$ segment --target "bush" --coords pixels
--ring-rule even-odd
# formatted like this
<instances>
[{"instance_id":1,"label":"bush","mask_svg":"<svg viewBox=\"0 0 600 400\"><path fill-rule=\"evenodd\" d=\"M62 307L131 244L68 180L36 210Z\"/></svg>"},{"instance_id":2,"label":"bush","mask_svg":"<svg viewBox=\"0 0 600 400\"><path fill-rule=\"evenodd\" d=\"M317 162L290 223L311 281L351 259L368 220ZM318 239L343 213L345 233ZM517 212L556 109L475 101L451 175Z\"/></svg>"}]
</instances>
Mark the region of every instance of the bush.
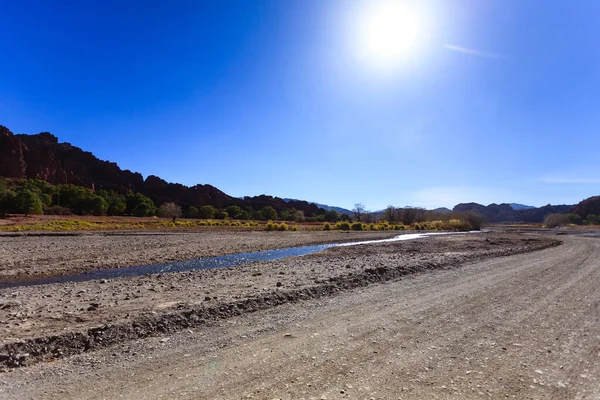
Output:
<instances>
[{"instance_id":1,"label":"bush","mask_svg":"<svg viewBox=\"0 0 600 400\"><path fill-rule=\"evenodd\" d=\"M298 226L294 225L295 226L292 226L291 230L294 231L298 231Z\"/></svg>"},{"instance_id":2,"label":"bush","mask_svg":"<svg viewBox=\"0 0 600 400\"><path fill-rule=\"evenodd\" d=\"M347 231L350 230L350 223L347 221L341 221L343 222L338 222L336 225L336 229L339 230Z\"/></svg>"},{"instance_id":3,"label":"bush","mask_svg":"<svg viewBox=\"0 0 600 400\"><path fill-rule=\"evenodd\" d=\"M275 224L271 221L268 221L266 225L265 224L265 229L268 231L272 231L277 229L277 224Z\"/></svg>"},{"instance_id":4,"label":"bush","mask_svg":"<svg viewBox=\"0 0 600 400\"><path fill-rule=\"evenodd\" d=\"M331 231L332 228L330 223L329 222L325 222L322 229L325 231Z\"/></svg>"},{"instance_id":5,"label":"bush","mask_svg":"<svg viewBox=\"0 0 600 400\"><path fill-rule=\"evenodd\" d=\"M378 230L378 228L375 224L371 223L368 227L369 230L373 231ZM364 230L366 230L365 228Z\"/></svg>"},{"instance_id":6,"label":"bush","mask_svg":"<svg viewBox=\"0 0 600 400\"><path fill-rule=\"evenodd\" d=\"M467 212L465 216L466 221L470 224L471 229L469 230L480 230L483 225L484 221L484 217L482 215L475 213L471 212Z\"/></svg>"},{"instance_id":7,"label":"bush","mask_svg":"<svg viewBox=\"0 0 600 400\"><path fill-rule=\"evenodd\" d=\"M565 214L565 215L569 220L570 223L580 225L584 222L583 221L582 217L576 214L568 213L569 214Z\"/></svg>"},{"instance_id":8,"label":"bush","mask_svg":"<svg viewBox=\"0 0 600 400\"><path fill-rule=\"evenodd\" d=\"M362 231L363 229L363 224L360 222L356 222L351 225L351 229L355 231Z\"/></svg>"},{"instance_id":9,"label":"bush","mask_svg":"<svg viewBox=\"0 0 600 400\"><path fill-rule=\"evenodd\" d=\"M472 230L472 226L471 226L470 222L467 221L463 219L449 219L444 226L445 231L446 230L455 231L468 231Z\"/></svg>"},{"instance_id":10,"label":"bush","mask_svg":"<svg viewBox=\"0 0 600 400\"><path fill-rule=\"evenodd\" d=\"M44 213L48 215L72 215L71 210L65 207L63 207L55 205L56 206L52 206L45 208Z\"/></svg>"},{"instance_id":11,"label":"bush","mask_svg":"<svg viewBox=\"0 0 600 400\"><path fill-rule=\"evenodd\" d=\"M570 221L568 216L564 214L560 214L554 213L546 216L544 220L544 226L548 228L553 228L565 225L567 225Z\"/></svg>"},{"instance_id":12,"label":"bush","mask_svg":"<svg viewBox=\"0 0 600 400\"><path fill-rule=\"evenodd\" d=\"M595 225L600 224L600 217L594 214L588 214L586 218L589 224Z\"/></svg>"},{"instance_id":13,"label":"bush","mask_svg":"<svg viewBox=\"0 0 600 400\"><path fill-rule=\"evenodd\" d=\"M277 227L278 231L287 231L288 229L288 225L286 223L282 223Z\"/></svg>"}]
</instances>

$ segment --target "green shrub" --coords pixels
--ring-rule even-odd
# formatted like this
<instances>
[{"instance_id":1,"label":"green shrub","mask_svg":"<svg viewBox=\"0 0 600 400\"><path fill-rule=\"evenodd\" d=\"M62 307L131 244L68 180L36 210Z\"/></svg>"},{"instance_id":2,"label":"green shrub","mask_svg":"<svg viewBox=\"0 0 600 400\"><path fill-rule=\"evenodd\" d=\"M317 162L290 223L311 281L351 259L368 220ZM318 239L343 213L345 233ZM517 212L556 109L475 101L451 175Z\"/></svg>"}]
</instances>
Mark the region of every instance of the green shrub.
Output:
<instances>
[{"instance_id":1,"label":"green shrub","mask_svg":"<svg viewBox=\"0 0 600 400\"><path fill-rule=\"evenodd\" d=\"M277 229L277 224L275 224L271 221L268 221L266 225L265 224L265 229L268 231L272 231Z\"/></svg>"},{"instance_id":2,"label":"green shrub","mask_svg":"<svg viewBox=\"0 0 600 400\"><path fill-rule=\"evenodd\" d=\"M188 218L198 218L199 216L199 211L196 207L192 206L190 206L186 209L185 216Z\"/></svg>"},{"instance_id":3,"label":"green shrub","mask_svg":"<svg viewBox=\"0 0 600 400\"><path fill-rule=\"evenodd\" d=\"M217 209L211 205L205 205L200 207L199 212L199 217L203 219L211 219L215 217L217 213Z\"/></svg>"},{"instance_id":4,"label":"green shrub","mask_svg":"<svg viewBox=\"0 0 600 400\"><path fill-rule=\"evenodd\" d=\"M18 209L18 211L26 215L33 214L43 214L43 205L38 195L30 190L25 189L18 192L15 199Z\"/></svg>"},{"instance_id":5,"label":"green shrub","mask_svg":"<svg viewBox=\"0 0 600 400\"><path fill-rule=\"evenodd\" d=\"M260 211L260 215L261 214L263 219L267 220L276 219L277 217L277 213L275 209L271 206L265 206L267 207L263 207Z\"/></svg>"},{"instance_id":6,"label":"green shrub","mask_svg":"<svg viewBox=\"0 0 600 400\"><path fill-rule=\"evenodd\" d=\"M375 224L371 223L368 227L368 230L374 231L379 229L378 228ZM365 228L364 230L366 230Z\"/></svg>"},{"instance_id":7,"label":"green shrub","mask_svg":"<svg viewBox=\"0 0 600 400\"><path fill-rule=\"evenodd\" d=\"M323 230L326 231L330 231L332 228L330 223L329 222L325 222L323 225Z\"/></svg>"},{"instance_id":8,"label":"green shrub","mask_svg":"<svg viewBox=\"0 0 600 400\"><path fill-rule=\"evenodd\" d=\"M356 222L351 225L351 229L355 231L362 231L363 229L363 224L360 222Z\"/></svg>"},{"instance_id":9,"label":"green shrub","mask_svg":"<svg viewBox=\"0 0 600 400\"><path fill-rule=\"evenodd\" d=\"M298 231L298 226L294 225L295 226L292 226L291 230L294 231Z\"/></svg>"},{"instance_id":10,"label":"green shrub","mask_svg":"<svg viewBox=\"0 0 600 400\"><path fill-rule=\"evenodd\" d=\"M341 221L343 222L338 222L336 225L336 229L339 230L347 231L350 230L351 227L349 222L347 221Z\"/></svg>"},{"instance_id":11,"label":"green shrub","mask_svg":"<svg viewBox=\"0 0 600 400\"><path fill-rule=\"evenodd\" d=\"M282 223L277 227L278 231L287 231L289 227L288 226L286 223Z\"/></svg>"}]
</instances>

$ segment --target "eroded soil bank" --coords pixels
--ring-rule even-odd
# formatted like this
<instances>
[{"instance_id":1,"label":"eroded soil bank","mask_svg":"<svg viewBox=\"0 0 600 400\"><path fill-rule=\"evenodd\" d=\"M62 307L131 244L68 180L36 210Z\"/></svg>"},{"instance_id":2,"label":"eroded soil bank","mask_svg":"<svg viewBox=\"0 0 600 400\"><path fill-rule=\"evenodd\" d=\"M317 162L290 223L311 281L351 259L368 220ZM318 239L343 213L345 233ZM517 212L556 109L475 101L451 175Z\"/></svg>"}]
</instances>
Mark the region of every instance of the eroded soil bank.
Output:
<instances>
[{"instance_id":1,"label":"eroded soil bank","mask_svg":"<svg viewBox=\"0 0 600 400\"><path fill-rule=\"evenodd\" d=\"M439 236L407 241L334 248L307 256L219 269L194 271L68 284L57 284L0 290L0 365L12 367L83 352L126 340L139 338L201 325L208 322L304 299L331 295L340 291L398 278L411 273L433 269L456 267L467 262L536 250L560 244L551 238L515 234L483 233L474 235Z\"/></svg>"}]
</instances>

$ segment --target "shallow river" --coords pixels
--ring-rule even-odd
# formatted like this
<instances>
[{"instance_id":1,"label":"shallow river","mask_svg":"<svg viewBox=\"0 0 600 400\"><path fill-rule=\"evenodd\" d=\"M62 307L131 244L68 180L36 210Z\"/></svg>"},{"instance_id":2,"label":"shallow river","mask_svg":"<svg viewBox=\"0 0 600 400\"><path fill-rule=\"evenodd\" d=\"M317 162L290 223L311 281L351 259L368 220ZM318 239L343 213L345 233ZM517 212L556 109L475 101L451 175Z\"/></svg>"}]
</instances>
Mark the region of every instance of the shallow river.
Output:
<instances>
[{"instance_id":1,"label":"shallow river","mask_svg":"<svg viewBox=\"0 0 600 400\"><path fill-rule=\"evenodd\" d=\"M286 258L307 255L330 248L410 240L437 235L463 234L466 232L437 232L433 233L418 233L404 234L388 239L332 244L326 244L286 248L256 252L232 254L214 257L207 257L175 262L109 269L104 269L69 275L55 277L41 278L18 282L0 283L0 288L40 285L54 283L77 282L105 279L110 279L131 276L139 276L147 274L155 274L202 269L223 268L255 262L276 260ZM468 232L473 234L479 231Z\"/></svg>"}]
</instances>

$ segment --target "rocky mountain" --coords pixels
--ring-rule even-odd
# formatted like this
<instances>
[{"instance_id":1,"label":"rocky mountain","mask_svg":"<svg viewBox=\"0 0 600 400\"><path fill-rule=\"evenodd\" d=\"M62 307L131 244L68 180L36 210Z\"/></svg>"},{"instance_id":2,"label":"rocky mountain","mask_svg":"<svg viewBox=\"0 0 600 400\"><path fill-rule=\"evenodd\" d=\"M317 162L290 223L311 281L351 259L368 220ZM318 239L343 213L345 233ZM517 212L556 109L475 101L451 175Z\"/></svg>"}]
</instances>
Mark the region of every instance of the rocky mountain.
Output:
<instances>
[{"instance_id":1,"label":"rocky mountain","mask_svg":"<svg viewBox=\"0 0 600 400\"><path fill-rule=\"evenodd\" d=\"M572 207L571 212L580 216L585 219L589 215L593 215L600 216L600 196L595 196L586 199L582 201L576 205Z\"/></svg>"},{"instance_id":2,"label":"rocky mountain","mask_svg":"<svg viewBox=\"0 0 600 400\"><path fill-rule=\"evenodd\" d=\"M568 205L548 205L541 207L516 210L509 204L505 203L501 204L491 204L486 206L476 203L462 203L454 206L453 211L466 212L473 212L482 215L489 222L526 222L537 223L542 222L547 215L553 213L568 213L572 206Z\"/></svg>"},{"instance_id":3,"label":"rocky mountain","mask_svg":"<svg viewBox=\"0 0 600 400\"><path fill-rule=\"evenodd\" d=\"M327 211L329 211L333 210L339 213L340 214L345 214L352 215L353 213L351 210L340 207L327 205L315 202L314 204L323 209ZM284 198L283 200L287 202L288 202L301 201L296 199Z\"/></svg>"},{"instance_id":4,"label":"rocky mountain","mask_svg":"<svg viewBox=\"0 0 600 400\"><path fill-rule=\"evenodd\" d=\"M509 203L509 204L513 209L518 211L521 210L535 209L537 207L532 206L515 203Z\"/></svg>"},{"instance_id":5,"label":"rocky mountain","mask_svg":"<svg viewBox=\"0 0 600 400\"><path fill-rule=\"evenodd\" d=\"M149 197L158 205L168 201L173 201L185 207L190 206L212 205L218 208L223 208L230 205L251 206L256 210L266 206L272 206L278 211L293 208L303 211L308 216L317 215L320 211L317 205L303 201L294 200L287 202L282 199L265 195L252 197L235 198L210 185L197 185L190 187L180 184L167 182L159 177L151 175L145 178L139 173L121 169L116 163L100 160L91 153L67 143L60 143L57 137L47 132L34 135L14 134L6 127L0 125L0 177L39 179L55 184L71 184L89 187L93 185L96 190L109 189L125 194L129 190L141 193Z\"/></svg>"}]
</instances>

